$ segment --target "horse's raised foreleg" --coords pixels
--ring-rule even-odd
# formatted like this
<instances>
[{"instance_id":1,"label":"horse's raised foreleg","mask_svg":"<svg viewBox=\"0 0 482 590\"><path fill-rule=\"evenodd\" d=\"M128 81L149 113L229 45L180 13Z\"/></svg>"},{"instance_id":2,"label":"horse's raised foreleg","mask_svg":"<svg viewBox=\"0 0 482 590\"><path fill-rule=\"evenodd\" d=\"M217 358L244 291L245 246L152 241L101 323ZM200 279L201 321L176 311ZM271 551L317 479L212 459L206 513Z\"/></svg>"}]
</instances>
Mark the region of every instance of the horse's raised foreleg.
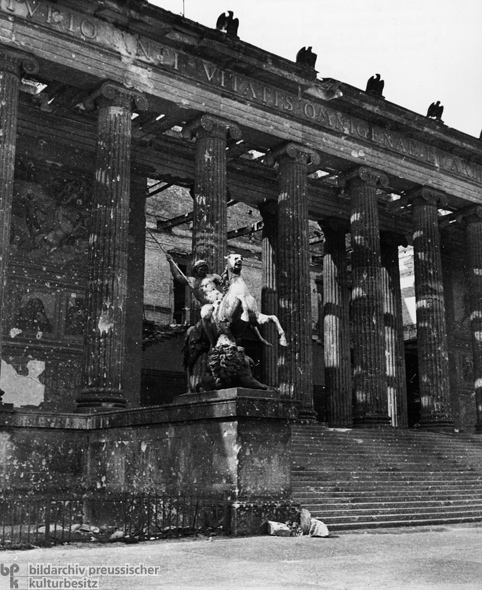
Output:
<instances>
[{"instance_id":1,"label":"horse's raised foreleg","mask_svg":"<svg viewBox=\"0 0 482 590\"><path fill-rule=\"evenodd\" d=\"M253 331L256 335L259 341L265 345L271 347L272 347L272 344L262 337L262 336L259 330L256 326L250 326Z\"/></svg>"},{"instance_id":2,"label":"horse's raised foreleg","mask_svg":"<svg viewBox=\"0 0 482 590\"><path fill-rule=\"evenodd\" d=\"M279 335L279 344L282 346L288 346L287 342L286 335L278 319L275 315L270 315L259 313L257 317L258 325L262 325L266 324L270 322L275 324L277 330Z\"/></svg>"},{"instance_id":3,"label":"horse's raised foreleg","mask_svg":"<svg viewBox=\"0 0 482 590\"><path fill-rule=\"evenodd\" d=\"M241 320L248 323L250 320L250 308L247 301L245 297L239 294L238 295L237 297L240 302L242 309L242 313L240 317Z\"/></svg>"}]
</instances>

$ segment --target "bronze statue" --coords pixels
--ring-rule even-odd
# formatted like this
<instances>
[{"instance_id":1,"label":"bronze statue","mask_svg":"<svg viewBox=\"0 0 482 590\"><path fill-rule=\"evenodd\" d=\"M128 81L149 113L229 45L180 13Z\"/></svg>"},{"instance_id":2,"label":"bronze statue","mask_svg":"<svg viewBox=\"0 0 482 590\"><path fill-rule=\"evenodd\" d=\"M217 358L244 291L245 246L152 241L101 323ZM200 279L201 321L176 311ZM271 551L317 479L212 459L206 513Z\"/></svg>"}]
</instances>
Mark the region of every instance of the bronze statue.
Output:
<instances>
[{"instance_id":1,"label":"bronze statue","mask_svg":"<svg viewBox=\"0 0 482 590\"><path fill-rule=\"evenodd\" d=\"M253 362L238 345L237 341L248 326L252 328L260 340L266 345L271 346L260 334L258 327L269 322L276 324L279 335L280 346L287 346L286 337L277 317L259 312L255 299L250 293L241 273L243 259L241 255L232 254L227 257L227 265L222 277L216 274L210 274L206 261L198 261L194 264L191 277L186 277L177 266L171 256L166 254L174 278L189 287L202 306L200 322L189 328L184 345L184 365L186 370L189 391L216 389L241 386L256 389L265 389L269 388L255 379L251 371ZM208 372L197 385L192 382L193 369L201 355L209 352ZM221 292L220 288L224 283L225 293Z\"/></svg>"}]
</instances>

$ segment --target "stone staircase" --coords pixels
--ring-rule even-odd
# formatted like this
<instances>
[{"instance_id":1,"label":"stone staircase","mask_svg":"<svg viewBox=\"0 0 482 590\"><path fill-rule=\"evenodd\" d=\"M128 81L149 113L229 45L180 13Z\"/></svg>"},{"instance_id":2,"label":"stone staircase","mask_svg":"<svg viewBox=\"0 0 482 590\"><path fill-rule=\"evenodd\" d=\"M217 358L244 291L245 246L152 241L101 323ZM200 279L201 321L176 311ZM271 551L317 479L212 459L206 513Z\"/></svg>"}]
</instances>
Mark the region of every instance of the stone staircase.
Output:
<instances>
[{"instance_id":1,"label":"stone staircase","mask_svg":"<svg viewBox=\"0 0 482 590\"><path fill-rule=\"evenodd\" d=\"M320 519L332 530L441 524L482 521L482 436L415 430L402 430L391 428L338 430L328 429L316 424L296 424L292 426L292 466L293 500L309 510L312 516Z\"/></svg>"}]
</instances>

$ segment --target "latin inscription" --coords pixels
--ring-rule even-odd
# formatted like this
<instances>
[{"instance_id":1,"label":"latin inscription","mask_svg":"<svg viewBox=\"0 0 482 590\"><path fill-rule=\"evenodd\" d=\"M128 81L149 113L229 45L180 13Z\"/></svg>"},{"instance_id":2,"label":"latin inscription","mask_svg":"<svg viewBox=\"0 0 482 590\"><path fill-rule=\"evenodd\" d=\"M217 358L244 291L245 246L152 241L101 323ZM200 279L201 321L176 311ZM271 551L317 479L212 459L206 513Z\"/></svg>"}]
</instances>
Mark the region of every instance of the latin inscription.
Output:
<instances>
[{"instance_id":1,"label":"latin inscription","mask_svg":"<svg viewBox=\"0 0 482 590\"><path fill-rule=\"evenodd\" d=\"M131 58L163 69L182 74L240 98L286 115L313 123L323 128L370 144L427 164L453 175L465 178L477 183L482 183L482 166L447 153L412 138L372 125L361 119L344 114L329 106L308 100L302 97L259 82L242 75L221 69L209 62L182 53L151 39L122 32L104 21L37 0L0 0L0 6L3 12L49 27L64 34L114 50Z\"/></svg>"}]
</instances>

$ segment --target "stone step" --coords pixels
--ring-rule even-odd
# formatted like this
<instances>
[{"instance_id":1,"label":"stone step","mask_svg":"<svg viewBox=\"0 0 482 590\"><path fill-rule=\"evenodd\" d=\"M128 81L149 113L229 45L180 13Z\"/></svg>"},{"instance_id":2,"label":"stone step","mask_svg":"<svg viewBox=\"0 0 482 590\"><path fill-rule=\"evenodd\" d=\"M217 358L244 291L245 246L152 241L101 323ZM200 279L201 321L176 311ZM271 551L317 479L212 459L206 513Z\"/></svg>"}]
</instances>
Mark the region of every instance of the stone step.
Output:
<instances>
[{"instance_id":1,"label":"stone step","mask_svg":"<svg viewBox=\"0 0 482 590\"><path fill-rule=\"evenodd\" d=\"M398 491L398 490L387 489L382 491L377 489L364 491L346 490L341 491L331 490L307 490L303 488L293 492L293 497L298 501L306 502L316 500L327 502L331 501L336 502L358 502L375 501L382 502L391 499L398 501L399 498L406 498L407 501L423 499L449 500L456 499L475 499L482 498L482 490L469 490L462 488L440 490L431 488L427 489L419 489Z\"/></svg>"},{"instance_id":2,"label":"stone step","mask_svg":"<svg viewBox=\"0 0 482 590\"><path fill-rule=\"evenodd\" d=\"M293 499L322 520L332 529L369 528L384 526L401 526L456 522L482 522L482 438L426 431L386 429L336 431L313 425L297 426L292 429L293 434L291 451Z\"/></svg>"},{"instance_id":3,"label":"stone step","mask_svg":"<svg viewBox=\"0 0 482 590\"><path fill-rule=\"evenodd\" d=\"M403 512L398 510L392 511L359 511L355 510L351 513L341 513L311 510L310 511L312 517L318 518L328 525L336 523L340 524L344 523L360 521L367 522L377 522L404 521L415 519L420 519L424 520L433 519L437 519L468 518L476 518L482 521L482 509L472 510L454 510L446 508L446 510L428 509L424 511L419 510Z\"/></svg>"},{"instance_id":4,"label":"stone step","mask_svg":"<svg viewBox=\"0 0 482 590\"><path fill-rule=\"evenodd\" d=\"M383 461L378 462L371 462L365 465L358 463L353 465L345 462L341 465L344 471L348 471L356 473L360 472L369 471L376 473L406 473L411 471L419 473L428 469L432 472L445 471L448 466L446 462L444 470L443 465L408 463L399 463L395 464L391 463L388 465ZM340 463L334 465L330 463L324 462L320 463L313 460L301 462L296 461L292 463L292 471L295 472L315 470L312 468L321 466L321 470L326 472L339 471ZM482 470L479 471L465 465L456 465L450 465L452 471L459 473L474 473L482 475Z\"/></svg>"},{"instance_id":5,"label":"stone step","mask_svg":"<svg viewBox=\"0 0 482 590\"><path fill-rule=\"evenodd\" d=\"M336 515L340 513L349 514L356 514L361 511L376 511L377 514L390 511L403 513L429 509L440 510L463 511L469 509L478 511L482 511L482 495L479 499L427 500L415 500L409 499L405 500L380 502L375 500L371 502L366 501L358 502L321 502L317 501L311 502L305 500L304 504L311 512L315 511L318 512L323 511L327 514Z\"/></svg>"},{"instance_id":6,"label":"stone step","mask_svg":"<svg viewBox=\"0 0 482 590\"><path fill-rule=\"evenodd\" d=\"M292 478L294 482L321 481L371 481L375 480L380 483L394 481L455 481L456 479L477 482L482 482L482 474L477 472L468 471L364 471L354 472L350 470L318 470L314 471L306 470L300 471L292 470Z\"/></svg>"},{"instance_id":7,"label":"stone step","mask_svg":"<svg viewBox=\"0 0 482 590\"><path fill-rule=\"evenodd\" d=\"M398 500L400 496L409 500L413 500L429 498L434 498L439 500L464 498L473 499L482 497L482 489L478 488L445 488L441 490L431 486L427 488L418 487L408 490L400 490L389 488L381 490L377 488L369 490L331 490L324 488L313 489L299 488L294 491L293 495L297 501L310 501L314 499L319 499L326 503L331 500L338 502L344 502L367 501L366 498L381 501L391 498Z\"/></svg>"},{"instance_id":8,"label":"stone step","mask_svg":"<svg viewBox=\"0 0 482 590\"><path fill-rule=\"evenodd\" d=\"M403 445L406 449L411 448L418 449L432 446L436 443L439 450L446 449L457 451L458 450L472 449L476 451L482 450L482 444L468 443L460 443L449 441L442 442L425 440L392 440L382 439L376 440L352 439L348 439L336 441L336 439L326 439L319 437L301 438L303 437L293 437L292 444L301 446L306 445L310 445L314 448L321 448L340 447L358 449L379 447L381 441L388 447L392 447L396 448L399 445Z\"/></svg>"},{"instance_id":9,"label":"stone step","mask_svg":"<svg viewBox=\"0 0 482 590\"><path fill-rule=\"evenodd\" d=\"M318 518L327 524L331 533L339 531L346 531L385 528L415 527L457 524L482 522L482 517L476 516L460 515L456 517L437 517L431 516L428 518L421 518L417 515L413 515L413 519L399 520L393 520L387 521L383 520L375 521L363 521L363 520L344 522L326 522L321 515L312 515Z\"/></svg>"},{"instance_id":10,"label":"stone step","mask_svg":"<svg viewBox=\"0 0 482 590\"><path fill-rule=\"evenodd\" d=\"M396 499L400 497L404 498L435 495L442 497L451 498L455 495L472 495L475 497L480 497L482 493L482 488L479 486L462 485L444 486L429 486L421 484L415 484L411 486L397 487L355 486L343 485L325 486L321 488L317 486L303 486L293 488L293 496L295 499L307 497L313 498L315 496L324 499L330 497L338 498L344 495L350 498L355 497L377 497L381 500L390 496Z\"/></svg>"}]
</instances>

